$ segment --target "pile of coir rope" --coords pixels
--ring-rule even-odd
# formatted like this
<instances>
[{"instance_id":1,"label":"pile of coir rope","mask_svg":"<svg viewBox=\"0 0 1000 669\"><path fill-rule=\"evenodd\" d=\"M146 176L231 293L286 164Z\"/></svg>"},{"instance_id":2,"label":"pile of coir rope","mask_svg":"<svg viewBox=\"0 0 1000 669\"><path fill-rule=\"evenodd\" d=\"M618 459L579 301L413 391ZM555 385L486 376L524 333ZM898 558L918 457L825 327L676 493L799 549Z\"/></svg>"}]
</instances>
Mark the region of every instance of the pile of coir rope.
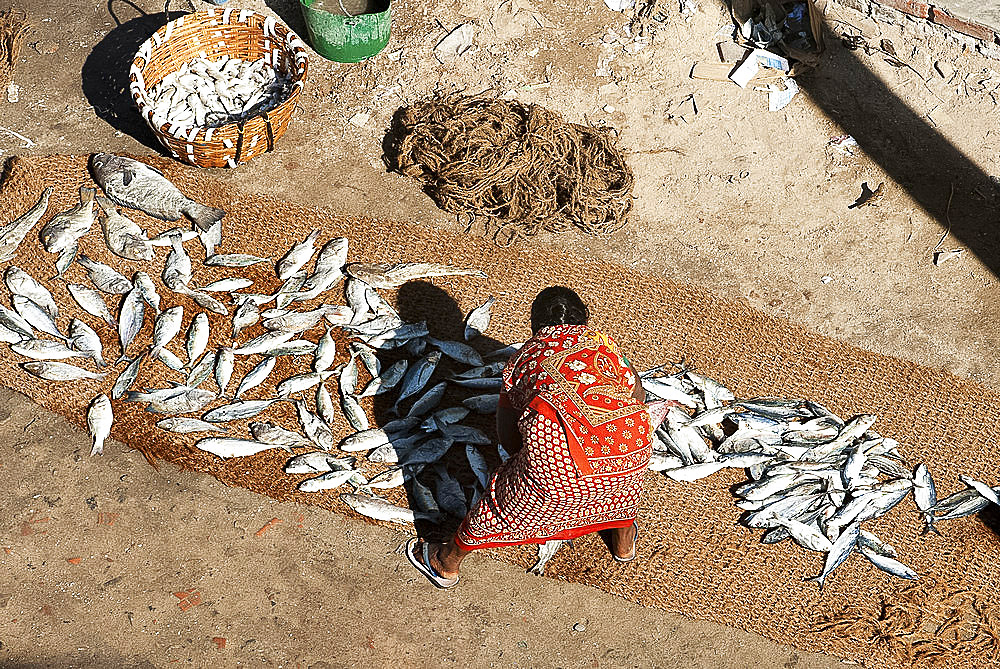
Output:
<instances>
[{"instance_id":1,"label":"pile of coir rope","mask_svg":"<svg viewBox=\"0 0 1000 669\"><path fill-rule=\"evenodd\" d=\"M632 206L633 174L609 132L564 121L560 115L542 107L486 97L451 94L422 100L400 111L394 119L387 144L386 159L391 169L423 181L427 192L444 210L457 214L488 217L498 225L493 238L504 246L541 231L564 232L576 227L590 234L608 234L622 227Z\"/></svg>"}]
</instances>

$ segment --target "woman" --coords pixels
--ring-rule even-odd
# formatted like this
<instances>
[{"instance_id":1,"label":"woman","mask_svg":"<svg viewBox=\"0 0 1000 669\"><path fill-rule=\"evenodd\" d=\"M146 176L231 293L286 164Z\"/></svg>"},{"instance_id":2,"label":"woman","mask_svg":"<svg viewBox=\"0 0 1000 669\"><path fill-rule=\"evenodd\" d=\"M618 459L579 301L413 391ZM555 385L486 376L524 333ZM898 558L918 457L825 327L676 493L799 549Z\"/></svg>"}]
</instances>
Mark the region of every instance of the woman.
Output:
<instances>
[{"instance_id":1,"label":"woman","mask_svg":"<svg viewBox=\"0 0 1000 669\"><path fill-rule=\"evenodd\" d=\"M532 337L506 365L497 414L499 444L513 456L498 469L480 503L467 515L454 538L442 545L411 539L406 548L409 561L440 589L458 584L461 561L473 550L573 538L598 531L608 531L613 559L624 563L634 559L637 530L635 519L645 471L650 458L650 423L637 373L609 337L588 327L589 311L577 294L568 288L556 286L541 291L531 306Z\"/></svg>"}]
</instances>

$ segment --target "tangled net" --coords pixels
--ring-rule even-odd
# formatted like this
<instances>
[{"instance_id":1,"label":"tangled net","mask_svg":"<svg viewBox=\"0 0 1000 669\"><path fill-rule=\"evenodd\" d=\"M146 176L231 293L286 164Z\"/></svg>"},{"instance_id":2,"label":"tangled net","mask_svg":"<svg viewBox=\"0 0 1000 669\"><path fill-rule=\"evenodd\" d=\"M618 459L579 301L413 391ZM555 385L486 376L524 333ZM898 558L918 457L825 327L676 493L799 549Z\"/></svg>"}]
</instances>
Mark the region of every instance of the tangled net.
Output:
<instances>
[{"instance_id":1,"label":"tangled net","mask_svg":"<svg viewBox=\"0 0 1000 669\"><path fill-rule=\"evenodd\" d=\"M590 234L607 234L622 228L632 207L633 174L607 132L564 121L560 115L540 106L486 97L451 94L420 101L397 112L387 138L386 160L390 168L423 181L426 192L445 210L460 215L491 217L498 225L493 238L504 246L542 231L566 232L576 227Z\"/></svg>"}]
</instances>

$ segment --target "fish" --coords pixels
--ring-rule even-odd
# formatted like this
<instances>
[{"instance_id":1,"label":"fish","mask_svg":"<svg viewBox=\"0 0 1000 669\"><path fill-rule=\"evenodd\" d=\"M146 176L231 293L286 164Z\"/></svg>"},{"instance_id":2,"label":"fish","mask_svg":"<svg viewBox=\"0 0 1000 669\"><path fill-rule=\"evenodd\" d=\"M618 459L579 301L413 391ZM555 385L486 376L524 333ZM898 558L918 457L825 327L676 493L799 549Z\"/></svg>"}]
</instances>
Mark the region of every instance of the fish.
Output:
<instances>
[{"instance_id":1,"label":"fish","mask_svg":"<svg viewBox=\"0 0 1000 669\"><path fill-rule=\"evenodd\" d=\"M151 347L152 351L162 348L171 342L175 336L179 333L183 318L183 306L173 306L161 312L155 321Z\"/></svg>"},{"instance_id":2,"label":"fish","mask_svg":"<svg viewBox=\"0 0 1000 669\"><path fill-rule=\"evenodd\" d=\"M924 534L930 531L940 534L934 526L934 514L929 511L937 504L936 489L930 473L926 465L922 463L916 467L913 476L914 486L913 490L914 500L918 509L924 514L925 524Z\"/></svg>"},{"instance_id":3,"label":"fish","mask_svg":"<svg viewBox=\"0 0 1000 669\"><path fill-rule=\"evenodd\" d=\"M215 379L219 390L220 397L226 397L226 391L234 369L235 356L231 347L220 347L217 352L214 370Z\"/></svg>"},{"instance_id":4,"label":"fish","mask_svg":"<svg viewBox=\"0 0 1000 669\"><path fill-rule=\"evenodd\" d=\"M206 258L209 258L215 254L215 248L221 243L222 237L222 226L221 219L210 224L207 228L197 230L199 239L204 249Z\"/></svg>"},{"instance_id":5,"label":"fish","mask_svg":"<svg viewBox=\"0 0 1000 669\"><path fill-rule=\"evenodd\" d=\"M103 347L101 338L91 327L81 320L75 318L71 320L69 329L70 345L77 350L91 358L99 368L105 368L106 364L103 358Z\"/></svg>"},{"instance_id":6,"label":"fish","mask_svg":"<svg viewBox=\"0 0 1000 669\"><path fill-rule=\"evenodd\" d=\"M30 209L13 221L0 228L0 262L5 262L11 260L15 257L18 248L27 234L38 222L44 215L48 207L49 199L53 189L47 186L42 192L37 202Z\"/></svg>"},{"instance_id":7,"label":"fish","mask_svg":"<svg viewBox=\"0 0 1000 669\"><path fill-rule=\"evenodd\" d=\"M216 361L216 351L209 351L203 355L201 359L193 366L184 384L193 387L198 387L213 374Z\"/></svg>"},{"instance_id":8,"label":"fish","mask_svg":"<svg viewBox=\"0 0 1000 669\"><path fill-rule=\"evenodd\" d=\"M345 271L348 276L362 281L376 289L392 289L412 280L433 277L461 275L467 275L486 279L486 274L477 268L464 268L424 262L410 262L394 264L372 263L351 263L346 265Z\"/></svg>"},{"instance_id":9,"label":"fish","mask_svg":"<svg viewBox=\"0 0 1000 669\"><path fill-rule=\"evenodd\" d=\"M231 292L243 289L253 285L254 281L244 277L228 277L213 282L198 289L207 292Z\"/></svg>"},{"instance_id":10,"label":"fish","mask_svg":"<svg viewBox=\"0 0 1000 669\"><path fill-rule=\"evenodd\" d=\"M462 405L477 413L484 414L492 414L496 413L496 409L499 401L499 394L484 394L466 398L462 400Z\"/></svg>"},{"instance_id":11,"label":"fish","mask_svg":"<svg viewBox=\"0 0 1000 669\"><path fill-rule=\"evenodd\" d=\"M848 526L831 546L827 555L822 573L818 576L806 580L816 582L822 590L826 579L834 569L844 562L857 547L860 530L860 524L856 522Z\"/></svg>"},{"instance_id":12,"label":"fish","mask_svg":"<svg viewBox=\"0 0 1000 669\"><path fill-rule=\"evenodd\" d=\"M1000 505L1000 497L992 488L981 482L966 475L960 475L958 480L975 490L985 499L996 505Z\"/></svg>"},{"instance_id":13,"label":"fish","mask_svg":"<svg viewBox=\"0 0 1000 669\"><path fill-rule=\"evenodd\" d=\"M248 425L255 440L276 445L292 447L313 447L312 442L305 436L293 431L285 429L274 423L264 421L260 422L252 422Z\"/></svg>"},{"instance_id":14,"label":"fish","mask_svg":"<svg viewBox=\"0 0 1000 669\"><path fill-rule=\"evenodd\" d=\"M326 371L332 364L336 355L336 349L335 342L332 337L330 328L328 326L324 333L320 338L317 345L312 366L313 370L318 373Z\"/></svg>"},{"instance_id":15,"label":"fish","mask_svg":"<svg viewBox=\"0 0 1000 669\"><path fill-rule=\"evenodd\" d=\"M184 371L186 367L185 363L175 354L171 351L165 348L161 348L150 352L150 356L159 361L169 368L175 371Z\"/></svg>"},{"instance_id":16,"label":"fish","mask_svg":"<svg viewBox=\"0 0 1000 669\"><path fill-rule=\"evenodd\" d=\"M139 210L155 218L167 221L175 221L185 216L201 229L206 230L225 216L225 211L198 203L184 195L159 171L139 161L107 153L97 153L91 157L89 166L93 178L112 202L121 206Z\"/></svg>"},{"instance_id":17,"label":"fish","mask_svg":"<svg viewBox=\"0 0 1000 669\"><path fill-rule=\"evenodd\" d=\"M370 423L366 413L359 403L356 395L350 394L341 394L340 406L345 417L353 429L358 430L366 430L370 428Z\"/></svg>"},{"instance_id":18,"label":"fish","mask_svg":"<svg viewBox=\"0 0 1000 669\"><path fill-rule=\"evenodd\" d=\"M203 420L213 423L226 422L254 417L271 406L280 399L268 399L266 400L259 400L239 401L218 407L209 411L202 416Z\"/></svg>"},{"instance_id":19,"label":"fish","mask_svg":"<svg viewBox=\"0 0 1000 669\"><path fill-rule=\"evenodd\" d=\"M464 338L467 341L479 336L488 329L491 317L491 309L496 300L492 295L482 305L472 310L465 319Z\"/></svg>"},{"instance_id":20,"label":"fish","mask_svg":"<svg viewBox=\"0 0 1000 669\"><path fill-rule=\"evenodd\" d=\"M140 354L126 366L117 378L113 386L111 396L112 399L119 399L127 392L136 379L144 356Z\"/></svg>"},{"instance_id":21,"label":"fish","mask_svg":"<svg viewBox=\"0 0 1000 669\"><path fill-rule=\"evenodd\" d=\"M16 294L12 296L12 303L17 314L32 327L65 341L68 338L60 332L56 323L50 314L45 310L34 302L24 296Z\"/></svg>"},{"instance_id":22,"label":"fish","mask_svg":"<svg viewBox=\"0 0 1000 669\"><path fill-rule=\"evenodd\" d=\"M120 361L127 359L127 349L141 329L144 321L144 307L145 301L140 290L136 286L125 297L122 303L118 324L118 332L121 351Z\"/></svg>"},{"instance_id":23,"label":"fish","mask_svg":"<svg viewBox=\"0 0 1000 669\"><path fill-rule=\"evenodd\" d=\"M338 458L323 451L316 451L293 456L284 467L284 473L289 474L320 473L329 471L350 469L354 467L357 458L352 457Z\"/></svg>"},{"instance_id":24,"label":"fish","mask_svg":"<svg viewBox=\"0 0 1000 669\"><path fill-rule=\"evenodd\" d=\"M25 271L17 266L11 265L4 271L4 282L12 294L20 295L32 301L42 308L54 319L58 318L59 311L52 295L44 286Z\"/></svg>"},{"instance_id":25,"label":"fish","mask_svg":"<svg viewBox=\"0 0 1000 669\"><path fill-rule=\"evenodd\" d=\"M538 550L537 559L534 565L527 572L543 576L545 567L558 550L567 541L563 540L550 540L538 545Z\"/></svg>"},{"instance_id":26,"label":"fish","mask_svg":"<svg viewBox=\"0 0 1000 669\"><path fill-rule=\"evenodd\" d=\"M81 254L77 259L77 263L84 267L93 284L102 292L114 295L123 295L129 292L133 287L131 282L124 276L109 266L91 259L85 254Z\"/></svg>"},{"instance_id":27,"label":"fish","mask_svg":"<svg viewBox=\"0 0 1000 669\"><path fill-rule=\"evenodd\" d=\"M313 277L310 278L303 287L307 290L313 288L315 281L314 277L322 273L334 271L340 272L347 260L349 241L346 237L335 237L326 242L320 250L316 258Z\"/></svg>"},{"instance_id":28,"label":"fish","mask_svg":"<svg viewBox=\"0 0 1000 669\"><path fill-rule=\"evenodd\" d=\"M332 397L327 388L325 383L320 383L317 387L315 399L316 412L323 421L330 425L335 419L335 412Z\"/></svg>"},{"instance_id":29,"label":"fish","mask_svg":"<svg viewBox=\"0 0 1000 669\"><path fill-rule=\"evenodd\" d=\"M275 357L267 357L250 370L241 381L233 397L239 399L246 391L258 386L265 381L272 371L276 361Z\"/></svg>"},{"instance_id":30,"label":"fish","mask_svg":"<svg viewBox=\"0 0 1000 669\"><path fill-rule=\"evenodd\" d=\"M420 391L427 383L441 359L442 353L438 351L432 351L410 367L400 382L401 388L393 411L398 414L398 406L400 402Z\"/></svg>"},{"instance_id":31,"label":"fish","mask_svg":"<svg viewBox=\"0 0 1000 669\"><path fill-rule=\"evenodd\" d=\"M36 360L60 360L72 358L86 358L90 356L83 352L71 349L61 342L38 339L26 339L11 345L11 350L19 355Z\"/></svg>"},{"instance_id":32,"label":"fish","mask_svg":"<svg viewBox=\"0 0 1000 669\"><path fill-rule=\"evenodd\" d=\"M295 400L295 404L300 424L306 434L313 443L324 451L329 451L334 445L334 437L328 426L317 416L311 412L303 401L299 400Z\"/></svg>"},{"instance_id":33,"label":"fish","mask_svg":"<svg viewBox=\"0 0 1000 669\"><path fill-rule=\"evenodd\" d=\"M650 460L647 468L652 471L663 471L673 469L678 469L683 467L683 462L679 457L662 452L654 451L651 455Z\"/></svg>"},{"instance_id":34,"label":"fish","mask_svg":"<svg viewBox=\"0 0 1000 669\"><path fill-rule=\"evenodd\" d=\"M152 307L156 315L160 315L160 297L150 276L146 272L138 271L133 275L133 286L138 287L142 293L143 297L147 304Z\"/></svg>"},{"instance_id":35,"label":"fish","mask_svg":"<svg viewBox=\"0 0 1000 669\"><path fill-rule=\"evenodd\" d=\"M464 407L451 406L437 411L420 423L420 428L428 432L431 432L442 429L443 427L457 423L467 417L471 410Z\"/></svg>"},{"instance_id":36,"label":"fish","mask_svg":"<svg viewBox=\"0 0 1000 669\"><path fill-rule=\"evenodd\" d=\"M42 361L21 363L21 367L32 374L40 378L53 381L72 381L84 379L90 379L99 380L104 378L106 374L92 372L66 363Z\"/></svg>"},{"instance_id":37,"label":"fish","mask_svg":"<svg viewBox=\"0 0 1000 669\"><path fill-rule=\"evenodd\" d=\"M276 307L281 308L287 307L294 302L299 290L308 277L307 272L301 271L294 274L284 281L282 285L273 297Z\"/></svg>"},{"instance_id":38,"label":"fish","mask_svg":"<svg viewBox=\"0 0 1000 669\"><path fill-rule=\"evenodd\" d=\"M3 325L0 325L0 342L14 344L22 341L26 338L22 334Z\"/></svg>"},{"instance_id":39,"label":"fish","mask_svg":"<svg viewBox=\"0 0 1000 669\"><path fill-rule=\"evenodd\" d=\"M434 521L438 519L437 515L416 511L391 504L388 500L379 497L357 494L345 493L340 495L340 500L357 513L378 520L403 524L412 524L417 520L423 520Z\"/></svg>"},{"instance_id":40,"label":"fish","mask_svg":"<svg viewBox=\"0 0 1000 669\"><path fill-rule=\"evenodd\" d=\"M98 196L96 200L106 216L101 221L102 229L107 246L114 254L127 260L136 261L150 261L153 257L153 248L144 232L135 222L119 213L112 203L105 198Z\"/></svg>"},{"instance_id":41,"label":"fish","mask_svg":"<svg viewBox=\"0 0 1000 669\"><path fill-rule=\"evenodd\" d=\"M505 367L504 363L497 362L471 368L463 372L451 375L453 379L467 379L499 376Z\"/></svg>"},{"instance_id":42,"label":"fish","mask_svg":"<svg viewBox=\"0 0 1000 669\"><path fill-rule=\"evenodd\" d=\"M189 326L186 338L185 347L190 365L194 363L204 351L207 345L210 335L210 328L207 315L203 313L198 313L192 320Z\"/></svg>"},{"instance_id":43,"label":"fish","mask_svg":"<svg viewBox=\"0 0 1000 669\"><path fill-rule=\"evenodd\" d=\"M383 394L394 388L401 380L404 376L408 368L409 362L405 359L401 359L389 366L381 375L374 378L367 384L360 394L359 398L374 396Z\"/></svg>"},{"instance_id":44,"label":"fish","mask_svg":"<svg viewBox=\"0 0 1000 669\"><path fill-rule=\"evenodd\" d=\"M287 312L282 315L264 319L263 324L266 330L297 333L305 331L314 327L322 321L328 309L326 305L321 307L307 312Z\"/></svg>"},{"instance_id":45,"label":"fish","mask_svg":"<svg viewBox=\"0 0 1000 669\"><path fill-rule=\"evenodd\" d=\"M171 250L168 254L161 275L161 279L166 287L175 292L184 293L192 277L192 270L191 259L183 248L180 236L172 236L171 241Z\"/></svg>"},{"instance_id":46,"label":"fish","mask_svg":"<svg viewBox=\"0 0 1000 669\"><path fill-rule=\"evenodd\" d=\"M363 485L367 484L367 480L356 470L335 470L320 475L320 476L302 481L298 486L298 490L305 492L316 492L338 488L351 481L355 481L357 485Z\"/></svg>"},{"instance_id":47,"label":"fish","mask_svg":"<svg viewBox=\"0 0 1000 669\"><path fill-rule=\"evenodd\" d=\"M263 258L247 254L237 253L231 254L218 254L212 255L205 260L203 264L210 267L226 267L239 268L251 266L258 263L267 262L270 258Z\"/></svg>"},{"instance_id":48,"label":"fish","mask_svg":"<svg viewBox=\"0 0 1000 669\"><path fill-rule=\"evenodd\" d=\"M260 312L256 303L248 299L241 302L239 306L234 313L232 321L232 337L234 340L242 330L248 327L255 325L260 319Z\"/></svg>"},{"instance_id":49,"label":"fish","mask_svg":"<svg viewBox=\"0 0 1000 669\"><path fill-rule=\"evenodd\" d=\"M489 486L489 468L485 459L479 451L474 445L467 443L465 448L466 452L466 456L471 470L481 488L486 490Z\"/></svg>"},{"instance_id":50,"label":"fish","mask_svg":"<svg viewBox=\"0 0 1000 669\"><path fill-rule=\"evenodd\" d=\"M488 378L456 379L450 379L453 384L478 390L498 390L502 388L503 380L501 377L490 377Z\"/></svg>"},{"instance_id":51,"label":"fish","mask_svg":"<svg viewBox=\"0 0 1000 669\"><path fill-rule=\"evenodd\" d=\"M87 414L87 425L93 440L91 455L103 455L104 442L110 434L110 430L114 419L112 407L110 400L105 394L100 394L90 402Z\"/></svg>"},{"instance_id":52,"label":"fish","mask_svg":"<svg viewBox=\"0 0 1000 669\"><path fill-rule=\"evenodd\" d=\"M414 402L407 414L408 417L414 417L421 416L433 409L440 403L447 387L447 382L440 382L426 391L423 395Z\"/></svg>"},{"instance_id":53,"label":"fish","mask_svg":"<svg viewBox=\"0 0 1000 669\"><path fill-rule=\"evenodd\" d=\"M114 328L117 324L106 304L98 291L82 284L69 283L66 287L70 294L80 307L90 315L100 318Z\"/></svg>"},{"instance_id":54,"label":"fish","mask_svg":"<svg viewBox=\"0 0 1000 669\"><path fill-rule=\"evenodd\" d=\"M56 274L53 278L58 279L62 279L65 273L76 261L79 251L79 246L78 242L74 242L60 252L55 262Z\"/></svg>"},{"instance_id":55,"label":"fish","mask_svg":"<svg viewBox=\"0 0 1000 669\"><path fill-rule=\"evenodd\" d=\"M43 247L48 253L59 253L75 242L89 231L94 222L93 202L95 193L93 188L80 187L80 203L68 210L55 215L40 229L39 238Z\"/></svg>"},{"instance_id":56,"label":"fish","mask_svg":"<svg viewBox=\"0 0 1000 669\"><path fill-rule=\"evenodd\" d=\"M180 386L171 390L179 391L169 397L153 399L146 408L146 412L161 414L174 414L193 413L199 411L216 399L215 393L203 389ZM133 401L134 394L130 391L126 396L126 401Z\"/></svg>"},{"instance_id":57,"label":"fish","mask_svg":"<svg viewBox=\"0 0 1000 669\"><path fill-rule=\"evenodd\" d=\"M910 580L914 580L918 578L918 574L906 565L891 557L880 553L865 546L858 548L861 554L881 570L899 578Z\"/></svg>"},{"instance_id":58,"label":"fish","mask_svg":"<svg viewBox=\"0 0 1000 669\"><path fill-rule=\"evenodd\" d=\"M270 449L279 448L279 446L244 439L213 437L207 437L196 442L194 446L200 450L208 452L224 459L249 456Z\"/></svg>"},{"instance_id":59,"label":"fish","mask_svg":"<svg viewBox=\"0 0 1000 669\"><path fill-rule=\"evenodd\" d=\"M267 354L279 346L284 344L294 337L296 333L282 332L269 332L255 338L234 349L234 353L238 355Z\"/></svg>"},{"instance_id":60,"label":"fish","mask_svg":"<svg viewBox=\"0 0 1000 669\"><path fill-rule=\"evenodd\" d=\"M286 398L293 394L312 388L319 384L328 377L331 373L326 373L306 372L308 373L298 374L288 378L279 383L276 389L278 397Z\"/></svg>"},{"instance_id":61,"label":"fish","mask_svg":"<svg viewBox=\"0 0 1000 669\"><path fill-rule=\"evenodd\" d=\"M463 519L468 512L468 506L465 494L459 482L447 472L444 467L437 467L436 472L436 499L441 510L451 516Z\"/></svg>"},{"instance_id":62,"label":"fish","mask_svg":"<svg viewBox=\"0 0 1000 669\"><path fill-rule=\"evenodd\" d=\"M155 425L164 430L179 434L184 434L202 432L214 432L223 433L227 431L218 425L194 418L186 417L172 417L159 420Z\"/></svg>"},{"instance_id":63,"label":"fish","mask_svg":"<svg viewBox=\"0 0 1000 669\"><path fill-rule=\"evenodd\" d=\"M400 460L400 464L412 465L433 463L438 461L444 456L454 443L452 439L444 437L430 439L405 453Z\"/></svg>"},{"instance_id":64,"label":"fish","mask_svg":"<svg viewBox=\"0 0 1000 669\"><path fill-rule=\"evenodd\" d=\"M366 297L366 292L373 289L363 281L351 278L346 281L345 288L345 293L348 304L353 314L349 324L357 324L362 323L371 312L370 306Z\"/></svg>"},{"instance_id":65,"label":"fish","mask_svg":"<svg viewBox=\"0 0 1000 669\"><path fill-rule=\"evenodd\" d=\"M278 262L276 268L277 277L283 282L300 270L309 260L312 256L315 250L314 244L321 231L317 229L312 231L303 241L296 244Z\"/></svg>"},{"instance_id":66,"label":"fish","mask_svg":"<svg viewBox=\"0 0 1000 669\"><path fill-rule=\"evenodd\" d=\"M461 363L475 367L482 366L483 362L481 355L473 348L469 345L454 341L444 341L428 336L427 341L445 355Z\"/></svg>"}]
</instances>

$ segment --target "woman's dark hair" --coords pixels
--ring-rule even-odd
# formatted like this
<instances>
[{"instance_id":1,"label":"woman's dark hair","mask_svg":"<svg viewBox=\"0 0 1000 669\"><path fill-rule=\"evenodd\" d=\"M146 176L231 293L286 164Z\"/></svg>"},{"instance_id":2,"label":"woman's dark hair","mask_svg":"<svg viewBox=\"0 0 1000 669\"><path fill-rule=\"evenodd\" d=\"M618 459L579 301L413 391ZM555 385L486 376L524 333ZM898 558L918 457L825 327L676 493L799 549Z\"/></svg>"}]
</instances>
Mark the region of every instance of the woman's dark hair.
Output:
<instances>
[{"instance_id":1,"label":"woman's dark hair","mask_svg":"<svg viewBox=\"0 0 1000 669\"><path fill-rule=\"evenodd\" d=\"M531 324L532 332L536 333L541 329L548 326L566 324L585 325L589 318L589 310L579 296L571 289L561 286L553 286L544 289L536 296L531 307Z\"/></svg>"}]
</instances>

